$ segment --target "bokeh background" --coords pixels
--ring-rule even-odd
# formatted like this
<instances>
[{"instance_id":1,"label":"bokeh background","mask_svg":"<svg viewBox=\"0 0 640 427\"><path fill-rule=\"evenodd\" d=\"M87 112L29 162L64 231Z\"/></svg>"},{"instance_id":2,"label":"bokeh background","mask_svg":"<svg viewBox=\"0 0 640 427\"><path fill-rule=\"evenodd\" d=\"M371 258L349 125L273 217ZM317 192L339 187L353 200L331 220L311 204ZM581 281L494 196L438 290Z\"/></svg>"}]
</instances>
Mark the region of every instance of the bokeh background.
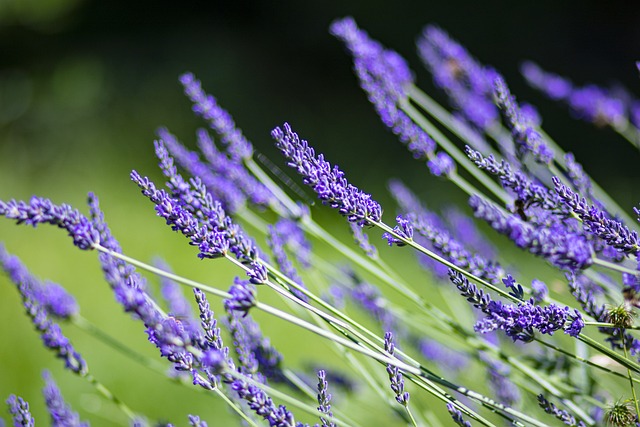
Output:
<instances>
[{"instance_id":1,"label":"bokeh background","mask_svg":"<svg viewBox=\"0 0 640 427\"><path fill-rule=\"evenodd\" d=\"M387 178L400 177L435 207L464 203L463 194L445 182L431 177L380 123L357 84L349 58L340 43L327 33L332 19L350 15L375 38L404 55L416 73L418 85L444 103L416 55L414 41L426 23L437 23L470 49L476 57L502 71L517 97L540 107L544 128L568 151L572 151L597 181L628 210L640 200L640 154L610 129L599 129L571 119L566 109L547 100L526 85L517 70L522 60L530 59L581 84L623 85L640 97L640 81L635 63L640 57L640 5L636 2L567 1L507 2L448 1L444 2L333 1L311 2L209 2L49 0L0 0L0 199L27 198L34 194L82 206L89 190L99 194L110 225L128 253L147 261L160 254L179 272L226 289L233 274L223 264L198 262L193 249L155 218L152 208L128 179L131 168L158 178L152 147L156 127L166 126L193 147L195 129L204 124L193 116L176 77L189 69L233 116L257 149L281 166L268 132L286 120L331 161L340 165L355 184L365 188L394 212L386 191ZM78 296L85 316L147 355L156 354L145 341L141 327L120 312L102 279L95 254L79 252L58 229L33 230L0 221L0 237L9 251L18 254L39 276L63 283ZM126 422L116 409L100 400L85 382L66 373L42 346L22 310L16 292L2 275L0 285L0 399L16 392L31 401L35 416L44 421L40 369L51 369L70 402L95 425L114 425ZM213 425L226 425L225 410L215 401L194 391L182 389L127 361L82 331L67 326L66 331L87 359L94 374L137 410L184 426L187 413L199 413ZM274 342L284 348L290 365L301 367L315 358L333 366L329 352L312 338L278 321L267 326ZM316 207L314 216L349 242L346 225L335 213ZM383 254L392 262L406 262L390 249ZM542 265L533 261L521 268L532 273ZM307 341L305 352L296 347Z\"/></svg>"}]
</instances>

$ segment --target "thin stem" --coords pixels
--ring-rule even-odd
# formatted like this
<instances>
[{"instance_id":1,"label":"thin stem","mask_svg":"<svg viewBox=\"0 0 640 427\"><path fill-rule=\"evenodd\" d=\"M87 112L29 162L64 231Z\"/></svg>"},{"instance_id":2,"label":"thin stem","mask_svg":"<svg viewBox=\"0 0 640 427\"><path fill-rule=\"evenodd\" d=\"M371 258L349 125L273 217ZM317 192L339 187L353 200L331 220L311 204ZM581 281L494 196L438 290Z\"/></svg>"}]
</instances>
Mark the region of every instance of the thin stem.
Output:
<instances>
[{"instance_id":1,"label":"thin stem","mask_svg":"<svg viewBox=\"0 0 640 427\"><path fill-rule=\"evenodd\" d=\"M616 271L623 273L626 273L634 275L638 275L638 270L630 268L614 263L595 257L593 257L592 260L594 264Z\"/></svg>"},{"instance_id":2,"label":"thin stem","mask_svg":"<svg viewBox=\"0 0 640 427\"><path fill-rule=\"evenodd\" d=\"M406 100L401 100L399 103L400 108L419 126L425 130L440 146L443 149L488 190L492 193L499 199L506 204L511 203L511 198L496 182L492 180L482 171L459 149L417 110Z\"/></svg>"},{"instance_id":3,"label":"thin stem","mask_svg":"<svg viewBox=\"0 0 640 427\"><path fill-rule=\"evenodd\" d=\"M612 359L624 366L632 370L637 373L640 373L640 365L626 358L621 356L615 352L606 347L589 337L581 333L577 338L584 342L588 345L604 354L608 356Z\"/></svg>"},{"instance_id":4,"label":"thin stem","mask_svg":"<svg viewBox=\"0 0 640 427\"><path fill-rule=\"evenodd\" d=\"M90 374L83 376L88 382L94 386L94 388L107 399L113 403L132 421L136 420L138 417L127 405L116 396L105 386L101 383L94 377Z\"/></svg>"}]
</instances>

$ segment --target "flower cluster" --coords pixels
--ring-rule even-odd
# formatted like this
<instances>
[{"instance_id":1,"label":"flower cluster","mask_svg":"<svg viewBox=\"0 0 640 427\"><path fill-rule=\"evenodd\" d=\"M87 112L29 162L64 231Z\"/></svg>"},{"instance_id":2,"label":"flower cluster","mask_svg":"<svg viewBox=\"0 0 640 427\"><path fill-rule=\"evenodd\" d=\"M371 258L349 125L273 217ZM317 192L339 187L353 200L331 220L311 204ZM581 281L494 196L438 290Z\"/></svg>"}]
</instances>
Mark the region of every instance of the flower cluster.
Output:
<instances>
[{"instance_id":1,"label":"flower cluster","mask_svg":"<svg viewBox=\"0 0 640 427\"><path fill-rule=\"evenodd\" d=\"M317 417L315 427L359 426L361 395L367 400L368 424L428 426L444 415L460 426L508 424L544 426L549 413L565 424L582 427L601 424L605 395L635 394L640 346L635 329L635 309L640 307L640 242L636 223L589 176L571 153L565 153L542 129L541 117L533 106L518 103L502 77L492 68L483 65L439 27L427 25L417 47L438 88L444 90L454 111L450 113L418 88L407 61L362 31L351 17L333 22L330 32L342 41L353 58L355 73L380 119L435 176L460 188L468 197L471 213L527 252L516 258L506 257L505 242L495 246L474 219L457 206L432 211L406 186L393 179L388 186L398 208L394 223L383 217L382 204L347 180L345 174L285 124L271 131L276 147L321 201L347 219L358 248L317 222L312 201L298 201L276 182L277 178L296 191L293 181L272 167L274 179L254 161L254 148L214 97L205 93L193 73L179 77L195 113L207 122L220 144L203 128L196 135L199 152L192 151L163 127L154 146L166 188L135 171L129 175L168 226L184 235L208 268L223 262L247 275L224 284L224 274L207 275L212 284L186 279L162 260L150 265L126 254L107 224L96 195L88 194L89 216L69 206L34 196L30 201L0 201L0 215L26 225L51 224L65 230L78 248L96 253L106 281L123 310L140 323L157 356L170 363L171 373L161 365L157 370L175 382L219 398L244 425L307 427L284 404ZM146 420L95 378L79 352L61 332L58 319L85 330L139 364L155 369L159 363L81 317L78 303L61 285L39 280L0 244L0 265L17 289L27 314L46 347L139 427L173 424ZM608 124L621 133L630 131L628 105L621 108L606 95L578 88L529 64L524 67L530 82L597 123ZM64 399L49 373L45 373L45 399L53 425L88 426ZM326 353L285 328L277 329L262 316L274 316L328 343L336 360L306 360ZM611 404L606 419L617 427L636 422L640 403L630 400ZM35 425L26 400L13 395L7 401L15 426ZM425 275L398 257L403 252L413 252L432 274ZM224 317L217 320L207 295L221 297ZM535 268L539 278L524 286L515 280ZM521 261L532 254L541 258L547 270ZM141 274L142 269L160 277L159 290ZM192 427L207 427L208 423L194 414L187 419ZM391 247L378 250L368 237L380 237ZM346 374L337 376L323 367L339 363ZM195 303L180 290L182 285L192 287ZM571 306L562 304L569 292L575 299ZM291 359L284 350L305 351ZM268 252L262 252L256 242L265 242ZM613 369L612 360L625 369ZM568 409L560 409L545 396ZM261 154L255 158L268 166Z\"/></svg>"}]
</instances>

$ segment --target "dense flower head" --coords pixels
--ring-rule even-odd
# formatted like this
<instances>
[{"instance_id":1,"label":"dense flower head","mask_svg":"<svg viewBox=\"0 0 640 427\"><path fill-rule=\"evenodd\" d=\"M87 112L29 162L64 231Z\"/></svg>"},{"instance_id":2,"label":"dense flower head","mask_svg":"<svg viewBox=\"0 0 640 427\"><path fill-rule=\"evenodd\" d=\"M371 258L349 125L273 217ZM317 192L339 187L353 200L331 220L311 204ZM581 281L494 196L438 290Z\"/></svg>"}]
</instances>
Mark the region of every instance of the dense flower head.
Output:
<instances>
[{"instance_id":1,"label":"dense flower head","mask_svg":"<svg viewBox=\"0 0 640 427\"><path fill-rule=\"evenodd\" d=\"M568 79L552 73L547 72L534 63L525 61L521 69L523 75L530 85L539 90L552 99L565 102L576 117L600 126L610 125L614 127L623 125L628 119L630 104L624 100L630 96L620 97L615 91L602 88L595 85L588 85L581 87L574 86Z\"/></svg>"},{"instance_id":2,"label":"dense flower head","mask_svg":"<svg viewBox=\"0 0 640 427\"><path fill-rule=\"evenodd\" d=\"M429 160L427 164L432 175L437 176L448 176L455 171L455 163L451 157L447 154L443 152L439 152Z\"/></svg>"},{"instance_id":3,"label":"dense flower head","mask_svg":"<svg viewBox=\"0 0 640 427\"><path fill-rule=\"evenodd\" d=\"M90 425L86 422L81 422L78 413L73 411L73 410L65 401L60 391L48 370L42 374L45 381L45 387L43 388L43 392L48 411L51 417L51 425L55 427L87 427Z\"/></svg>"},{"instance_id":4,"label":"dense flower head","mask_svg":"<svg viewBox=\"0 0 640 427\"><path fill-rule=\"evenodd\" d=\"M56 205L49 199L33 196L29 202L11 200L7 202L0 200L0 216L16 220L17 224L25 224L35 227L39 224L50 224L66 230L78 248L85 250L93 249L94 245L100 243L97 231L91 225L88 219L77 210L66 204Z\"/></svg>"},{"instance_id":5,"label":"dense flower head","mask_svg":"<svg viewBox=\"0 0 640 427\"><path fill-rule=\"evenodd\" d=\"M464 427L472 427L472 424L468 421L464 420L463 415L460 410L459 410L451 403L447 403L446 407L448 411L452 417L453 421L459 426Z\"/></svg>"},{"instance_id":6,"label":"dense flower head","mask_svg":"<svg viewBox=\"0 0 640 427\"><path fill-rule=\"evenodd\" d=\"M231 179L231 175L233 169L245 169L242 165L232 161L222 154L220 157L224 157L231 166L226 169L223 167L218 170L213 170L201 160L196 152L189 151L178 141L176 137L163 128L157 130L161 141L171 155L183 170L187 171L192 176L196 176L200 178L207 189L222 205L225 210L232 213L237 211L243 208L246 202L247 197L244 191Z\"/></svg>"},{"instance_id":7,"label":"dense flower head","mask_svg":"<svg viewBox=\"0 0 640 427\"><path fill-rule=\"evenodd\" d=\"M199 178L194 178L187 182L177 173L172 160L162 142L156 142L156 152L160 160L163 171L168 178L171 195L165 191L157 189L154 183L147 178L143 178L135 170L131 174L131 178L142 189L142 193L155 204L158 216L164 218L174 231L179 231L191 240L192 245L199 246L199 258L215 258L224 256L229 252L233 253L237 258L247 262L251 262L258 258L258 250L253 241L248 238L240 228L227 215L219 202L215 201Z\"/></svg>"},{"instance_id":8,"label":"dense flower head","mask_svg":"<svg viewBox=\"0 0 640 427\"><path fill-rule=\"evenodd\" d=\"M569 187L565 185L555 176L553 179L556 191L563 203L569 207L573 212L579 216L586 231L602 239L608 244L620 251L626 254L636 254L640 253L640 240L636 231L632 231L620 221L612 219L604 212L597 207L587 203L586 199L581 198L579 194L573 192Z\"/></svg>"},{"instance_id":9,"label":"dense flower head","mask_svg":"<svg viewBox=\"0 0 640 427\"><path fill-rule=\"evenodd\" d=\"M517 151L522 159L526 153L531 153L535 161L544 164L548 164L553 161L554 155L553 151L547 146L539 132L536 131L533 124L529 121L529 117L523 114L513 95L510 92L504 80L498 76L494 81L497 104L502 111L513 138L517 145Z\"/></svg>"},{"instance_id":10,"label":"dense flower head","mask_svg":"<svg viewBox=\"0 0 640 427\"><path fill-rule=\"evenodd\" d=\"M541 206L547 209L554 209L558 206L559 202L555 193L550 191L542 185L535 182L521 170L514 170L513 166L505 160L497 161L492 153L486 157L478 151L468 146L465 149L467 155L479 168L485 170L499 178L501 183L504 188L512 190L515 194L523 207L537 206Z\"/></svg>"},{"instance_id":11,"label":"dense flower head","mask_svg":"<svg viewBox=\"0 0 640 427\"><path fill-rule=\"evenodd\" d=\"M256 290L253 281L250 283L236 278L233 285L230 287L229 291L231 298L225 300L224 303L226 309L232 311L238 311L247 314L251 308L255 306L256 302Z\"/></svg>"},{"instance_id":12,"label":"dense flower head","mask_svg":"<svg viewBox=\"0 0 640 427\"><path fill-rule=\"evenodd\" d=\"M38 286L39 282L22 263L18 257L8 254L0 244L0 266L8 275L18 290L27 314L40 335L44 345L51 350L55 352L57 357L65 361L65 366L72 371L80 375L85 375L88 368L83 358L75 349L72 343L63 333L59 325L52 320L45 301L39 296L41 287Z\"/></svg>"},{"instance_id":13,"label":"dense flower head","mask_svg":"<svg viewBox=\"0 0 640 427\"><path fill-rule=\"evenodd\" d=\"M482 65L470 55L466 49L449 37L447 33L435 25L427 25L417 43L419 55L432 74L435 84L446 92L453 106L461 112L464 118L478 128L485 129L491 126L498 119L498 111L492 100L493 82L495 71Z\"/></svg>"},{"instance_id":14,"label":"dense flower head","mask_svg":"<svg viewBox=\"0 0 640 427\"><path fill-rule=\"evenodd\" d=\"M389 377L391 388L395 394L396 401L402 405L407 406L410 398L409 393L404 391L404 381L403 376L398 367L390 364L388 364L386 369ZM391 356L393 356L395 351L395 346L393 340L393 334L390 332L386 332L384 339L385 351Z\"/></svg>"},{"instance_id":15,"label":"dense flower head","mask_svg":"<svg viewBox=\"0 0 640 427\"><path fill-rule=\"evenodd\" d=\"M282 129L278 127L272 131L272 136L276 141L276 145L282 152L288 160L288 165L296 169L299 174L303 176L303 182L313 188L322 202L336 209L351 222L354 222L361 226L368 225L371 221L376 222L381 221L382 211L380 204L372 199L371 195L365 193L346 181L344 174L337 166L332 167L330 163L325 160L322 154L316 156L315 151L306 140L301 140L286 122Z\"/></svg>"},{"instance_id":16,"label":"dense flower head","mask_svg":"<svg viewBox=\"0 0 640 427\"><path fill-rule=\"evenodd\" d=\"M231 159L237 162L253 157L253 149L252 145L237 127L230 114L225 109L221 108L214 97L206 94L202 88L200 81L196 79L192 73L185 73L180 77L180 81L184 87L185 94L190 98L194 105L193 111L207 121L212 129L219 135L223 144L227 147L227 151Z\"/></svg>"},{"instance_id":17,"label":"dense flower head","mask_svg":"<svg viewBox=\"0 0 640 427\"><path fill-rule=\"evenodd\" d=\"M35 421L29 409L29 403L22 398L15 395L10 395L6 402L8 406L9 412L13 418L13 422L15 427L34 427Z\"/></svg>"},{"instance_id":18,"label":"dense flower head","mask_svg":"<svg viewBox=\"0 0 640 427\"><path fill-rule=\"evenodd\" d=\"M538 394L538 402L540 406L546 413L554 415L557 419L561 421L566 425L576 427L586 427L586 425L582 420L578 420L566 410L561 410L558 408L551 402L546 399L543 394Z\"/></svg>"},{"instance_id":19,"label":"dense flower head","mask_svg":"<svg viewBox=\"0 0 640 427\"><path fill-rule=\"evenodd\" d=\"M484 220L500 233L508 236L517 246L530 252L543 257L556 266L562 269L577 270L586 268L593 263L593 250L585 236L572 230L567 222L555 222L549 226L534 227L514 215L507 215L490 202L474 195L470 197L469 203L476 217Z\"/></svg>"},{"instance_id":20,"label":"dense flower head","mask_svg":"<svg viewBox=\"0 0 640 427\"><path fill-rule=\"evenodd\" d=\"M571 336L579 335L584 324L580 314L577 310L571 313L569 307L562 307L552 304L544 307L537 305L532 300L515 305L503 303L499 301L490 301L486 307L487 316L476 323L474 328L477 332L485 333L500 329L504 330L507 335L515 341L519 340L527 342L533 340L534 330L538 330L540 333L552 335L555 331L562 329Z\"/></svg>"},{"instance_id":21,"label":"dense flower head","mask_svg":"<svg viewBox=\"0 0 640 427\"><path fill-rule=\"evenodd\" d=\"M396 134L412 153L416 159L423 159L431 156L435 150L435 142L399 108L398 103L405 98L405 87L413 82L413 76L403 58L395 52L384 48L378 42L371 40L365 32L359 29L353 18L345 18L332 23L331 32L344 42L354 57L354 69L361 85L384 124Z\"/></svg>"},{"instance_id":22,"label":"dense flower head","mask_svg":"<svg viewBox=\"0 0 640 427\"><path fill-rule=\"evenodd\" d=\"M319 370L317 376L318 376L317 395L317 400L319 405L317 409L321 413L332 417L331 404L330 404L332 396L328 391L328 382L326 378L326 372L323 370ZM323 427L335 427L334 423L322 417L320 417L321 422Z\"/></svg>"}]
</instances>

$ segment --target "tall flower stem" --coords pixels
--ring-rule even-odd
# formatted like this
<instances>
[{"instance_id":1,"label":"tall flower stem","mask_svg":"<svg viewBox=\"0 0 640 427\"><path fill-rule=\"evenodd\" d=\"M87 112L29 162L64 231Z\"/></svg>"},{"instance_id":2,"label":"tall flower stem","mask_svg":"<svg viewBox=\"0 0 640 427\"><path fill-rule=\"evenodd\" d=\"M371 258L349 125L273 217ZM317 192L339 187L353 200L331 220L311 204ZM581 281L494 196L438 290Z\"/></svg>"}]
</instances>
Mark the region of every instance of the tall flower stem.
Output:
<instances>
[{"instance_id":1,"label":"tall flower stem","mask_svg":"<svg viewBox=\"0 0 640 427\"><path fill-rule=\"evenodd\" d=\"M634 275L638 275L638 270L630 268L617 264L595 257L593 257L593 264L612 270L623 273L626 273Z\"/></svg>"}]
</instances>

